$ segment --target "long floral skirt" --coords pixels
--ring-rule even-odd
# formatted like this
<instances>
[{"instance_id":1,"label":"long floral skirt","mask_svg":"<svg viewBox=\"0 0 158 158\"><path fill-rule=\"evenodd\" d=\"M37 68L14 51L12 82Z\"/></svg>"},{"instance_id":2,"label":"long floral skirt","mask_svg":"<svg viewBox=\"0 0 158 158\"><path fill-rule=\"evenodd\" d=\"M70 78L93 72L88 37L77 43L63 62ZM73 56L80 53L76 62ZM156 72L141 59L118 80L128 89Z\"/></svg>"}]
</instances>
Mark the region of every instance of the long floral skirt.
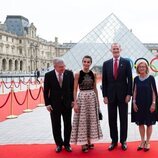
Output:
<instances>
[{"instance_id":1,"label":"long floral skirt","mask_svg":"<svg viewBox=\"0 0 158 158\"><path fill-rule=\"evenodd\" d=\"M85 91L80 91L78 95L77 103L79 107L79 112L74 114L72 129L70 143L79 145L88 144L88 140L89 141L92 143L93 143L99 140L103 137L100 125L98 110L98 104L96 95L94 91L92 90L83 90Z\"/></svg>"}]
</instances>

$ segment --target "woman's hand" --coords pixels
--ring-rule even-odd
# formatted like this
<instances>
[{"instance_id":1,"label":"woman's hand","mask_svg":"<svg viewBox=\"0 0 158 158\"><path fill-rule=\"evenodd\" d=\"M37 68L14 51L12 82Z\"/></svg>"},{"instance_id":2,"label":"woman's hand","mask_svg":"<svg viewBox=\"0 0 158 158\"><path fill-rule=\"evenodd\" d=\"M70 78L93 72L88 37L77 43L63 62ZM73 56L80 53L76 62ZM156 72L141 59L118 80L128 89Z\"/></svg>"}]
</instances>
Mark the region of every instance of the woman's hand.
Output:
<instances>
[{"instance_id":1,"label":"woman's hand","mask_svg":"<svg viewBox=\"0 0 158 158\"><path fill-rule=\"evenodd\" d=\"M77 114L79 112L79 108L76 102L74 104L74 110Z\"/></svg>"},{"instance_id":2,"label":"woman's hand","mask_svg":"<svg viewBox=\"0 0 158 158\"><path fill-rule=\"evenodd\" d=\"M133 109L136 113L138 111L138 107L134 102L133 104Z\"/></svg>"},{"instance_id":3,"label":"woman's hand","mask_svg":"<svg viewBox=\"0 0 158 158\"><path fill-rule=\"evenodd\" d=\"M155 108L155 104L152 104L150 108L150 111L151 113L155 111L156 107Z\"/></svg>"}]
</instances>

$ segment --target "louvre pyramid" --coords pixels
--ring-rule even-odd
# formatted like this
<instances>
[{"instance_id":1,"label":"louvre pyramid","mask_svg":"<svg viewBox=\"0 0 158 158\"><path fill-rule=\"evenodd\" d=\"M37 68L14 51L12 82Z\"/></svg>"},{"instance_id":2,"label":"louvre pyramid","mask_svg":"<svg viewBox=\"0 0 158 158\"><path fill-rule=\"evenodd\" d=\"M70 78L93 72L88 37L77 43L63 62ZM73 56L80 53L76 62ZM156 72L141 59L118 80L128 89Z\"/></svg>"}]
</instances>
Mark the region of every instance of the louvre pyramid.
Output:
<instances>
[{"instance_id":1,"label":"louvre pyramid","mask_svg":"<svg viewBox=\"0 0 158 158\"><path fill-rule=\"evenodd\" d=\"M121 56L125 58L127 58L131 61L135 62L135 60L141 57L151 60L152 56L150 52L140 41L116 16L112 13L99 24L83 38L62 57L64 60L67 68L76 71L80 70L82 67L82 60L83 56L87 55L91 56L93 60L92 67L97 66L102 66L103 62L108 59L112 58L112 55L110 51L111 45L111 44L115 42L120 44L122 48Z\"/></svg>"}]
</instances>

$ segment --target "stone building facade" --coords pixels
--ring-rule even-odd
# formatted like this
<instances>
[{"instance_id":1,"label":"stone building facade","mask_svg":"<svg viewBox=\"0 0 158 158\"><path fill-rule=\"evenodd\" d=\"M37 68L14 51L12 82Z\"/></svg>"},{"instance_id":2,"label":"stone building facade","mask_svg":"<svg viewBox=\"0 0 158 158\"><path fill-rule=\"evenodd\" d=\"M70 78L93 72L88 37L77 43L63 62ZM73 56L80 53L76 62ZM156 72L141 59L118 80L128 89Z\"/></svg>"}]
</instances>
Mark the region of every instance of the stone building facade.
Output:
<instances>
[{"instance_id":1,"label":"stone building facade","mask_svg":"<svg viewBox=\"0 0 158 158\"><path fill-rule=\"evenodd\" d=\"M46 69L52 65L52 59L58 55L56 52L56 48L55 48L58 44L54 42L48 41L41 38L36 35L36 30L37 30L33 23L29 24L29 20L24 17L20 16L7 16L6 20L4 24L0 24L0 72L3 73L28 73L32 72L32 73L37 69L43 70Z\"/></svg>"}]
</instances>

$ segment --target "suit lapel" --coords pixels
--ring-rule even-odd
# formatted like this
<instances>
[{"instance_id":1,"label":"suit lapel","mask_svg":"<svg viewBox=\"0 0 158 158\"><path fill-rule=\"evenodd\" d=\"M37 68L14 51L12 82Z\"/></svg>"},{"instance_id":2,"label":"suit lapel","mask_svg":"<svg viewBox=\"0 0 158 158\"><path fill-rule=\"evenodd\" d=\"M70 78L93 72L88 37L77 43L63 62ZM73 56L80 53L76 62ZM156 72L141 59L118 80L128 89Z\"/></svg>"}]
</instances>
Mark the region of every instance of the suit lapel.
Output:
<instances>
[{"instance_id":1,"label":"suit lapel","mask_svg":"<svg viewBox=\"0 0 158 158\"><path fill-rule=\"evenodd\" d=\"M113 70L113 59L111 59L109 65L109 70L110 68L109 72L110 71L112 75L113 80L114 79Z\"/></svg>"},{"instance_id":2,"label":"suit lapel","mask_svg":"<svg viewBox=\"0 0 158 158\"><path fill-rule=\"evenodd\" d=\"M57 77L54 69L53 71L54 83L57 85L59 85L57 86L61 88Z\"/></svg>"},{"instance_id":3,"label":"suit lapel","mask_svg":"<svg viewBox=\"0 0 158 158\"><path fill-rule=\"evenodd\" d=\"M118 70L118 76L116 77L119 77L121 66L122 68L123 62L121 56L120 58Z\"/></svg>"},{"instance_id":4,"label":"suit lapel","mask_svg":"<svg viewBox=\"0 0 158 158\"><path fill-rule=\"evenodd\" d=\"M67 79L67 74L66 69L63 75L63 79L62 86L63 88L65 84Z\"/></svg>"}]
</instances>

